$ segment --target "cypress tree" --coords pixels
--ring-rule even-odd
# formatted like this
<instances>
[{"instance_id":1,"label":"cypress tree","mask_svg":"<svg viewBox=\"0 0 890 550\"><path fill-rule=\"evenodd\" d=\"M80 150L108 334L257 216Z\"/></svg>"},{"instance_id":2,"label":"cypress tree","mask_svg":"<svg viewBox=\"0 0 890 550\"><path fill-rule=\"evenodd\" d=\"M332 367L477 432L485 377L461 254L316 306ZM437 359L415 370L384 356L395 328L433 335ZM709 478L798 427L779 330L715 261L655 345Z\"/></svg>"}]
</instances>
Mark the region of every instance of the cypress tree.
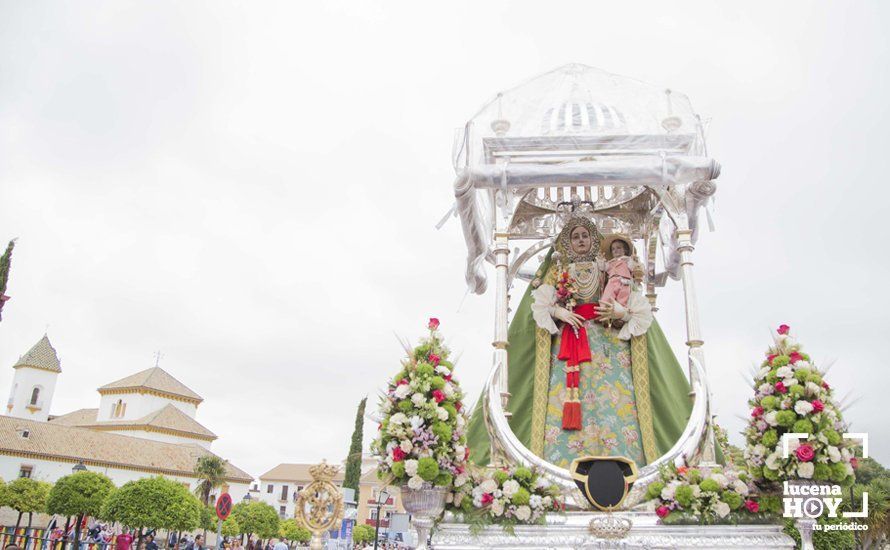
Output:
<instances>
[{"instance_id":1,"label":"cypress tree","mask_svg":"<svg viewBox=\"0 0 890 550\"><path fill-rule=\"evenodd\" d=\"M15 238L9 242L4 254L0 258L0 320L2 320L2 311L4 303L10 298L4 294L7 287L8 278L11 262L11 257L15 242Z\"/></svg>"},{"instance_id":2,"label":"cypress tree","mask_svg":"<svg viewBox=\"0 0 890 550\"><path fill-rule=\"evenodd\" d=\"M358 500L359 486L361 471L364 414L367 398L366 396L360 402L357 410L353 434L345 471L343 487L354 489L356 494L356 500Z\"/></svg>"}]
</instances>

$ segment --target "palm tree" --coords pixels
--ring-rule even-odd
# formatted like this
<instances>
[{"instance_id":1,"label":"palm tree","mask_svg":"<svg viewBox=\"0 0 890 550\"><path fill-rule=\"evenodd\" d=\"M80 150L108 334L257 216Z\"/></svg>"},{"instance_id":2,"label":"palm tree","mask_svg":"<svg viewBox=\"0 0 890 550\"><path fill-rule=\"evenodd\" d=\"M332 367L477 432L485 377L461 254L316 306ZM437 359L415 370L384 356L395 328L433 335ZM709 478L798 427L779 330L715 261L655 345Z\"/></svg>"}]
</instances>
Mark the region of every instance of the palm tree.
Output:
<instances>
[{"instance_id":1,"label":"palm tree","mask_svg":"<svg viewBox=\"0 0 890 550\"><path fill-rule=\"evenodd\" d=\"M222 485L226 474L226 461L214 455L201 456L197 461L194 472L199 481L195 491L196 496L200 499L205 506L210 505L210 497L213 490Z\"/></svg>"}]
</instances>

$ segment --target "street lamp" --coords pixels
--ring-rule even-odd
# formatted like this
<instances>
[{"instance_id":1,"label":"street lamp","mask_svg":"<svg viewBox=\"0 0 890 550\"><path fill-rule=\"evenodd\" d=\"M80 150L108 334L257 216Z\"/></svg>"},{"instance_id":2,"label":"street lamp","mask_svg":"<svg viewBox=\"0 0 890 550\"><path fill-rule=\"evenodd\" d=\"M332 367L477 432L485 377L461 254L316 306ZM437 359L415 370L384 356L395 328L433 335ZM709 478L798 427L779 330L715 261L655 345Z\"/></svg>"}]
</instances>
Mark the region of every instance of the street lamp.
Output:
<instances>
[{"instance_id":1,"label":"street lamp","mask_svg":"<svg viewBox=\"0 0 890 550\"><path fill-rule=\"evenodd\" d=\"M82 471L86 471L87 469L83 462L84 461L80 461L72 468L72 472L76 474L77 473Z\"/></svg>"},{"instance_id":2,"label":"street lamp","mask_svg":"<svg viewBox=\"0 0 890 550\"><path fill-rule=\"evenodd\" d=\"M390 494L386 491L386 487L380 491L376 502L377 506L377 517L375 523L375 529L374 550L377 550L378 546L379 529L381 518L381 509L382 505L388 501Z\"/></svg>"}]
</instances>

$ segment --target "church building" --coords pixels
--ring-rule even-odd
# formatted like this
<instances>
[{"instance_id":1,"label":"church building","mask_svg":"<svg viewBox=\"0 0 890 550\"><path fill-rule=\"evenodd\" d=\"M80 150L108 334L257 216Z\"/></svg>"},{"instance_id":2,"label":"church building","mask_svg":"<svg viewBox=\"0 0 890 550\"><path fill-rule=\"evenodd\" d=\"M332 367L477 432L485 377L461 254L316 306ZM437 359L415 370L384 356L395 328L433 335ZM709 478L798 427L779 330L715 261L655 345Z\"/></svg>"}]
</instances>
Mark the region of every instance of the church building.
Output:
<instances>
[{"instance_id":1,"label":"church building","mask_svg":"<svg viewBox=\"0 0 890 550\"><path fill-rule=\"evenodd\" d=\"M99 387L98 407L80 409L58 416L50 415L50 408L62 367L57 354L46 334L12 366L15 373L4 417L0 415L0 478L8 481L22 476L52 482L82 467L105 474L118 486L128 481L154 475L163 475L195 488L198 482L193 472L198 458L213 454L209 449L217 436L196 420L198 406L203 402L202 397L161 368L156 367L141 371ZM237 502L247 494L252 476L228 462L227 475L222 491L228 491Z\"/></svg>"}]
</instances>

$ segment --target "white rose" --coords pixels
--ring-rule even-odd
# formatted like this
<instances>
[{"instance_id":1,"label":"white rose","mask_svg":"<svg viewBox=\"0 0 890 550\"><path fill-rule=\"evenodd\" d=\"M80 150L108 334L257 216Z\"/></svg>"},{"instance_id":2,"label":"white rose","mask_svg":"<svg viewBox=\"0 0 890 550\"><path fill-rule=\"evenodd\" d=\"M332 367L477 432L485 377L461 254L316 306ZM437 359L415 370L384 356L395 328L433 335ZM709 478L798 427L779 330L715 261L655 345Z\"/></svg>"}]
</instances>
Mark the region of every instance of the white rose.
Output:
<instances>
[{"instance_id":1,"label":"white rose","mask_svg":"<svg viewBox=\"0 0 890 550\"><path fill-rule=\"evenodd\" d=\"M795 378L791 377L787 378L785 378L782 382L786 388L789 388L797 382Z\"/></svg>"},{"instance_id":2,"label":"white rose","mask_svg":"<svg viewBox=\"0 0 890 550\"><path fill-rule=\"evenodd\" d=\"M717 515L721 518L725 518L730 512L730 508L728 504L722 501L718 501L713 505L713 509Z\"/></svg>"},{"instance_id":3,"label":"white rose","mask_svg":"<svg viewBox=\"0 0 890 550\"><path fill-rule=\"evenodd\" d=\"M462 460L465 454L465 447L462 445L456 445L454 448L454 453L458 460Z\"/></svg>"},{"instance_id":4,"label":"white rose","mask_svg":"<svg viewBox=\"0 0 890 550\"><path fill-rule=\"evenodd\" d=\"M543 507L547 507L551 506L552 502L552 497L548 496L544 496L542 500Z\"/></svg>"},{"instance_id":5,"label":"white rose","mask_svg":"<svg viewBox=\"0 0 890 550\"><path fill-rule=\"evenodd\" d=\"M713 480L717 482L720 488L724 488L728 485L728 480L725 475L719 473L715 473L710 476Z\"/></svg>"},{"instance_id":6,"label":"white rose","mask_svg":"<svg viewBox=\"0 0 890 550\"><path fill-rule=\"evenodd\" d=\"M744 482L740 480L736 480L733 485L733 489L742 496L748 495L749 491L748 487Z\"/></svg>"},{"instance_id":7,"label":"white rose","mask_svg":"<svg viewBox=\"0 0 890 550\"><path fill-rule=\"evenodd\" d=\"M424 422L423 418L417 415L415 415L411 417L409 422L412 429L417 429L423 426Z\"/></svg>"},{"instance_id":8,"label":"white rose","mask_svg":"<svg viewBox=\"0 0 890 550\"><path fill-rule=\"evenodd\" d=\"M402 440L399 446L404 453L410 453L413 448L413 444L410 440L404 439L406 440Z\"/></svg>"},{"instance_id":9,"label":"white rose","mask_svg":"<svg viewBox=\"0 0 890 550\"><path fill-rule=\"evenodd\" d=\"M381 410L384 412L390 412L392 409L392 403L389 399L385 400L381 403Z\"/></svg>"},{"instance_id":10,"label":"white rose","mask_svg":"<svg viewBox=\"0 0 890 550\"><path fill-rule=\"evenodd\" d=\"M408 486L410 489L417 490L421 489L423 485L423 479L418 476L411 476L408 481Z\"/></svg>"},{"instance_id":11,"label":"white rose","mask_svg":"<svg viewBox=\"0 0 890 550\"><path fill-rule=\"evenodd\" d=\"M793 453L800 447L801 443L800 439L794 438L790 438L789 436L787 446L789 453ZM779 444L781 446L781 440Z\"/></svg>"},{"instance_id":12,"label":"white rose","mask_svg":"<svg viewBox=\"0 0 890 550\"><path fill-rule=\"evenodd\" d=\"M541 496L533 494L529 499L529 504L533 509L537 509L542 506L543 500Z\"/></svg>"},{"instance_id":13,"label":"white rose","mask_svg":"<svg viewBox=\"0 0 890 550\"><path fill-rule=\"evenodd\" d=\"M503 487L503 491L504 495L508 498L512 498L512 496L520 489L519 483L515 480L510 480L504 481Z\"/></svg>"},{"instance_id":14,"label":"white rose","mask_svg":"<svg viewBox=\"0 0 890 550\"><path fill-rule=\"evenodd\" d=\"M440 364L435 369L435 371L439 374L446 375L450 372L448 368L448 367L445 366Z\"/></svg>"},{"instance_id":15,"label":"white rose","mask_svg":"<svg viewBox=\"0 0 890 550\"><path fill-rule=\"evenodd\" d=\"M771 411L767 413L766 413L763 418L766 423L771 426L776 426L777 422L776 418L777 412L775 411Z\"/></svg>"},{"instance_id":16,"label":"white rose","mask_svg":"<svg viewBox=\"0 0 890 550\"><path fill-rule=\"evenodd\" d=\"M781 458L781 454L774 452L765 458L765 466L771 470L777 470L779 467L779 461Z\"/></svg>"},{"instance_id":17,"label":"white rose","mask_svg":"<svg viewBox=\"0 0 890 550\"><path fill-rule=\"evenodd\" d=\"M450 398L454 396L455 392L454 386L447 382L443 388L443 393L444 393L446 397Z\"/></svg>"},{"instance_id":18,"label":"white rose","mask_svg":"<svg viewBox=\"0 0 890 550\"><path fill-rule=\"evenodd\" d=\"M492 479L486 479L480 486L484 493L493 493L498 487L497 482Z\"/></svg>"},{"instance_id":19,"label":"white rose","mask_svg":"<svg viewBox=\"0 0 890 550\"><path fill-rule=\"evenodd\" d=\"M549 487L550 483L547 479L542 476L538 477L535 483L535 487L539 489L545 489Z\"/></svg>"},{"instance_id":20,"label":"white rose","mask_svg":"<svg viewBox=\"0 0 890 550\"><path fill-rule=\"evenodd\" d=\"M807 479L812 478L814 471L814 464L811 462L803 462L798 465L797 470L798 475L802 478Z\"/></svg>"},{"instance_id":21,"label":"white rose","mask_svg":"<svg viewBox=\"0 0 890 550\"><path fill-rule=\"evenodd\" d=\"M699 485L694 485L692 486L693 490L693 496L698 499L701 495L701 490Z\"/></svg>"},{"instance_id":22,"label":"white rose","mask_svg":"<svg viewBox=\"0 0 890 550\"><path fill-rule=\"evenodd\" d=\"M491 513L496 517L498 517L502 515L504 511L504 503L500 500L496 500L492 502L490 509Z\"/></svg>"},{"instance_id":23,"label":"white rose","mask_svg":"<svg viewBox=\"0 0 890 550\"><path fill-rule=\"evenodd\" d=\"M773 386L768 383L762 383L758 388L759 393L766 395L771 395L775 391Z\"/></svg>"},{"instance_id":24,"label":"white rose","mask_svg":"<svg viewBox=\"0 0 890 550\"><path fill-rule=\"evenodd\" d=\"M811 403L803 400L800 400L795 403L794 408L796 413L802 416L806 415L813 411L813 407Z\"/></svg>"},{"instance_id":25,"label":"white rose","mask_svg":"<svg viewBox=\"0 0 890 550\"><path fill-rule=\"evenodd\" d=\"M444 421L448 420L449 415L447 410L441 407L437 407L436 412L437 417L440 421Z\"/></svg>"},{"instance_id":26,"label":"white rose","mask_svg":"<svg viewBox=\"0 0 890 550\"><path fill-rule=\"evenodd\" d=\"M401 385L397 386L394 392L394 396L399 399L404 399L409 393L411 391L409 386L406 383Z\"/></svg>"},{"instance_id":27,"label":"white rose","mask_svg":"<svg viewBox=\"0 0 890 550\"><path fill-rule=\"evenodd\" d=\"M835 446L828 446L827 451L831 462L839 462L841 459L841 453L839 449Z\"/></svg>"},{"instance_id":28,"label":"white rose","mask_svg":"<svg viewBox=\"0 0 890 550\"><path fill-rule=\"evenodd\" d=\"M780 378L784 378L785 379L793 377L793 369L789 366L784 366L777 369L776 377Z\"/></svg>"},{"instance_id":29,"label":"white rose","mask_svg":"<svg viewBox=\"0 0 890 550\"><path fill-rule=\"evenodd\" d=\"M531 516L531 511L530 507L526 505L522 505L517 508L515 514L518 520L523 521L528 521Z\"/></svg>"},{"instance_id":30,"label":"white rose","mask_svg":"<svg viewBox=\"0 0 890 550\"><path fill-rule=\"evenodd\" d=\"M811 363L805 360L800 360L795 363L795 365L798 369L803 368L809 368L812 366Z\"/></svg>"},{"instance_id":31,"label":"white rose","mask_svg":"<svg viewBox=\"0 0 890 550\"><path fill-rule=\"evenodd\" d=\"M401 424L407 422L408 419L407 419L406 415L400 412L393 415L390 419L390 424Z\"/></svg>"},{"instance_id":32,"label":"white rose","mask_svg":"<svg viewBox=\"0 0 890 550\"><path fill-rule=\"evenodd\" d=\"M766 450L765 446L761 444L758 444L753 447L753 453L754 455L762 457L766 454Z\"/></svg>"},{"instance_id":33,"label":"white rose","mask_svg":"<svg viewBox=\"0 0 890 550\"><path fill-rule=\"evenodd\" d=\"M467 474L460 474L454 478L454 486L458 488L461 487L467 483L468 479L468 478Z\"/></svg>"},{"instance_id":34,"label":"white rose","mask_svg":"<svg viewBox=\"0 0 890 550\"><path fill-rule=\"evenodd\" d=\"M405 461L405 471L408 476L412 477L416 476L417 472L418 465L418 461L414 459L410 459Z\"/></svg>"},{"instance_id":35,"label":"white rose","mask_svg":"<svg viewBox=\"0 0 890 550\"><path fill-rule=\"evenodd\" d=\"M757 374L755 378L757 380L763 379L771 370L771 368L767 366L762 368L761 369Z\"/></svg>"},{"instance_id":36,"label":"white rose","mask_svg":"<svg viewBox=\"0 0 890 550\"><path fill-rule=\"evenodd\" d=\"M463 414L458 414L457 417L456 421L458 428L462 428L466 425L466 421Z\"/></svg>"},{"instance_id":37,"label":"white rose","mask_svg":"<svg viewBox=\"0 0 890 550\"><path fill-rule=\"evenodd\" d=\"M809 396L817 396L821 391L821 387L813 382L807 382L805 385L805 393Z\"/></svg>"},{"instance_id":38,"label":"white rose","mask_svg":"<svg viewBox=\"0 0 890 550\"><path fill-rule=\"evenodd\" d=\"M426 399L424 395L420 393L414 393L411 398L412 404L413 402L415 406L419 407L425 404L426 403Z\"/></svg>"}]
</instances>

